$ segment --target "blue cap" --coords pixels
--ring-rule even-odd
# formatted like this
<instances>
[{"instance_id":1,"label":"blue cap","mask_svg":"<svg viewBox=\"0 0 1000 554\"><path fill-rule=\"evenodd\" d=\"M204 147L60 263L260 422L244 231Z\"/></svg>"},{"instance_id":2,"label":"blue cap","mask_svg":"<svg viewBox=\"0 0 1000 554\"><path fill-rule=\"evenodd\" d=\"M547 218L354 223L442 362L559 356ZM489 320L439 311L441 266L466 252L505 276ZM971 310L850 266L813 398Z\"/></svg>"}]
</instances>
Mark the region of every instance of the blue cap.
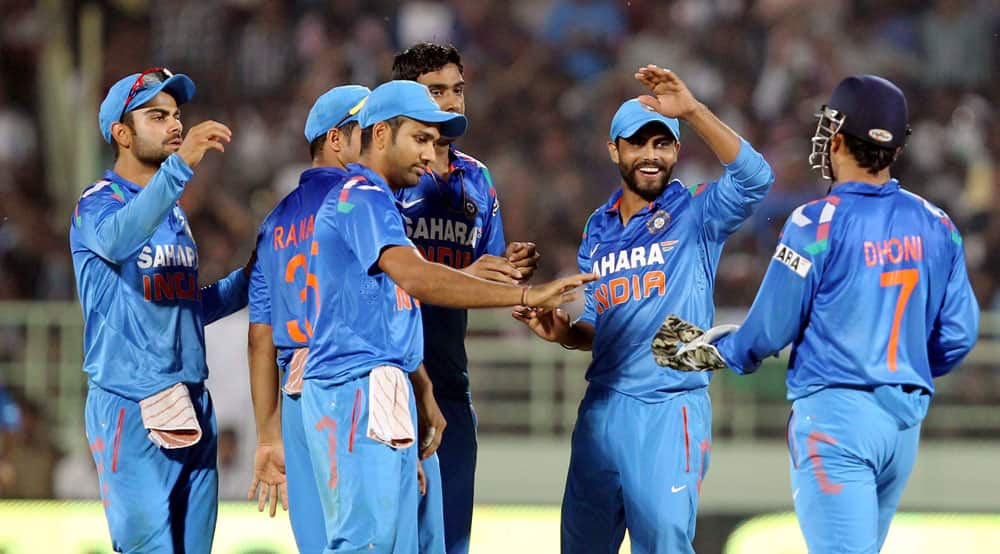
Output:
<instances>
[{"instance_id":1,"label":"blue cap","mask_svg":"<svg viewBox=\"0 0 1000 554\"><path fill-rule=\"evenodd\" d=\"M908 125L908 109L905 97L900 89L890 81L874 75L854 75L846 78L840 82L833 92L827 106L840 112L844 117L844 122L839 131L875 145L887 148L895 148L903 146L910 131Z\"/></svg>"},{"instance_id":2,"label":"blue cap","mask_svg":"<svg viewBox=\"0 0 1000 554\"><path fill-rule=\"evenodd\" d=\"M366 99L371 91L366 87L358 85L345 85L331 89L319 97L311 108L306 121L304 132L306 138L310 143L333 128L358 120L358 115Z\"/></svg>"},{"instance_id":3,"label":"blue cap","mask_svg":"<svg viewBox=\"0 0 1000 554\"><path fill-rule=\"evenodd\" d=\"M163 90L172 96L178 105L184 104L192 98L195 92L195 86L192 80L184 74L174 74L165 80L147 88L141 88L125 107L125 103L140 73L135 73L121 79L110 88L100 107L99 114L99 126L105 141L111 143L111 127L113 123L118 122L125 113L135 110L149 101Z\"/></svg>"},{"instance_id":4,"label":"blue cap","mask_svg":"<svg viewBox=\"0 0 1000 554\"><path fill-rule=\"evenodd\" d=\"M425 123L439 124L442 136L457 137L463 135L467 127L467 120L464 115L442 111L433 99L425 85L410 80L393 80L374 88L359 115L359 121L362 128L367 128L378 122L401 116Z\"/></svg>"},{"instance_id":5,"label":"blue cap","mask_svg":"<svg viewBox=\"0 0 1000 554\"><path fill-rule=\"evenodd\" d=\"M651 108L644 105L637 99L632 99L623 103L614 116L611 123L610 138L612 142L619 138L629 138L645 125L651 122L660 122L668 128L676 140L680 139L679 123L677 119L664 116Z\"/></svg>"}]
</instances>

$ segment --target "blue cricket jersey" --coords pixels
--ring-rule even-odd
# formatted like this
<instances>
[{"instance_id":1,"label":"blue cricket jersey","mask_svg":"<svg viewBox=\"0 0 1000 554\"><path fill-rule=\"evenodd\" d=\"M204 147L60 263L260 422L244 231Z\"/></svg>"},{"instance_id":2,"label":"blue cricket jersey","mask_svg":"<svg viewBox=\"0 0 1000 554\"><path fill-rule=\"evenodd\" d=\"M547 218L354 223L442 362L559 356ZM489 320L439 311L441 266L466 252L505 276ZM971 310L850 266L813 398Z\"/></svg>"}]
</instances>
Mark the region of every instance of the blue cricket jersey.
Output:
<instances>
[{"instance_id":1,"label":"blue cricket jersey","mask_svg":"<svg viewBox=\"0 0 1000 554\"><path fill-rule=\"evenodd\" d=\"M314 279L308 271L308 261L314 240L315 216L329 191L347 178L347 172L339 168L325 167L309 169L301 174L299 186L287 195L268 215L260 226L257 242L257 259L251 274L249 290L250 322L272 325L272 337L277 350L277 364L286 368L295 349L307 346L313 325L305 318L306 303L316 301L318 293Z\"/></svg>"},{"instance_id":2,"label":"blue cricket jersey","mask_svg":"<svg viewBox=\"0 0 1000 554\"><path fill-rule=\"evenodd\" d=\"M880 187L852 181L835 186L827 197L796 208L788 220L757 296L741 329L716 345L729 366L739 373L754 372L763 358L776 353L791 342L793 346L787 378L788 398L794 400L831 386L868 387L891 384L920 386L933 393L932 379L952 370L974 345L978 331L979 309L968 278L961 236L946 213L919 196L904 190L894 178Z\"/></svg>"},{"instance_id":3,"label":"blue cricket jersey","mask_svg":"<svg viewBox=\"0 0 1000 554\"><path fill-rule=\"evenodd\" d=\"M415 247L405 234L404 223L389 186L379 175L359 164L350 164L346 179L329 191L316 215L315 228L316 248L309 260L308 271L317 282L319 293L316 301L306 303L306 318L313 326L304 378L322 380L335 386L365 376L376 366L391 365L412 373L421 363L423 341L419 303L379 269L378 261L384 249L395 246Z\"/></svg>"},{"instance_id":4,"label":"blue cricket jersey","mask_svg":"<svg viewBox=\"0 0 1000 554\"><path fill-rule=\"evenodd\" d=\"M591 215L585 228L578 256L580 271L596 273L600 278L586 286L584 311L578 320L594 324L593 359L585 377L591 382L647 402L663 401L675 393L708 386L709 376L703 373L688 373L657 365L652 356L651 341L664 319L671 313L704 328L711 326L714 318L713 290L717 266L726 238L737 229L766 195L774 179L770 165L742 138L740 152L717 181L686 187L676 180L671 182L657 199L641 210L623 228L618 209L623 191L617 190L607 203Z\"/></svg>"},{"instance_id":5,"label":"blue cricket jersey","mask_svg":"<svg viewBox=\"0 0 1000 554\"><path fill-rule=\"evenodd\" d=\"M136 402L179 382L200 383L207 379L203 326L246 306L248 280L242 268L208 287L198 288L198 251L185 215L177 202L193 172L176 153L167 158L145 188L139 186L108 170L102 179L83 190L71 222L70 242L78 291L85 323L83 368L91 384Z\"/></svg>"},{"instance_id":6,"label":"blue cricket jersey","mask_svg":"<svg viewBox=\"0 0 1000 554\"><path fill-rule=\"evenodd\" d=\"M396 199L406 225L406 234L416 245L426 259L458 269L465 268L484 254L503 256L506 246L496 191L488 167L475 159L451 147L449 151L451 168L447 183L432 173L425 174L416 187L398 189ZM421 308L424 325L424 362L437 396L457 400L470 399L468 363L464 342L467 328L467 310L422 304Z\"/></svg>"}]
</instances>

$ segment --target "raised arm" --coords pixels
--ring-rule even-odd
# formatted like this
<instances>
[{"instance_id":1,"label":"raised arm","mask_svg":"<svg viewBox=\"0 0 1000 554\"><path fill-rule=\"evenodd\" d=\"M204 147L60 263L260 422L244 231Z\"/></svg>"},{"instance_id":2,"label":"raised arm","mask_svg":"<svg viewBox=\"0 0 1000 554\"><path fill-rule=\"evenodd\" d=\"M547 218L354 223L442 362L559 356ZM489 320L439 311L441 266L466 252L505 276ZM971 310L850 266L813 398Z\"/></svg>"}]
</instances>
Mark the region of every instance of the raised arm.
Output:
<instances>
[{"instance_id":1,"label":"raised arm","mask_svg":"<svg viewBox=\"0 0 1000 554\"><path fill-rule=\"evenodd\" d=\"M723 122L706 106L697 100L678 76L670 71L651 64L638 70L635 78L646 85L655 96L641 96L639 101L666 116L682 119L702 138L725 167L724 175L714 183L693 187L692 191L696 196L703 194L702 202L706 232L712 240L721 241L728 237L753 211L755 207L765 197L774 181L772 169L763 157L749 144Z\"/></svg>"},{"instance_id":2,"label":"raised arm","mask_svg":"<svg viewBox=\"0 0 1000 554\"><path fill-rule=\"evenodd\" d=\"M126 260L151 238L156 230L174 208L184 189L184 185L193 175L192 169L176 154L172 154L163 163L144 189L127 202L117 184L105 181L85 191L79 202L74 224L80 232L81 242L98 255L111 263L120 264Z\"/></svg>"}]
</instances>

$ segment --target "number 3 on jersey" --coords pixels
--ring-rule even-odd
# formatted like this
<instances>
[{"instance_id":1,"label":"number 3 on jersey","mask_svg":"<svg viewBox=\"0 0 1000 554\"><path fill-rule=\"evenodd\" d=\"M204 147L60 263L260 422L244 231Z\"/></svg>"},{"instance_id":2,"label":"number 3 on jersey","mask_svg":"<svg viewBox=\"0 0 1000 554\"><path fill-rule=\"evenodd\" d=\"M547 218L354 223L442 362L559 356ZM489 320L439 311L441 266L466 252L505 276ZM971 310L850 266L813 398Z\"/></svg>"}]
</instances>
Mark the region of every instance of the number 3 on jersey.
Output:
<instances>
[{"instance_id":1,"label":"number 3 on jersey","mask_svg":"<svg viewBox=\"0 0 1000 554\"><path fill-rule=\"evenodd\" d=\"M315 274L308 272L306 255L300 253L292 257L286 265L284 279L286 283L294 284L296 274L300 267L305 273L305 286L298 291L299 300L304 304L308 297L308 291L311 287L318 306L319 300L318 278ZM303 318L302 326L298 319L291 319L286 322L286 328L290 337L297 342L304 344L308 342L308 338L312 336L313 332L312 326L308 318ZM318 243L314 241L311 245L310 255L315 256L318 252Z\"/></svg>"},{"instance_id":2,"label":"number 3 on jersey","mask_svg":"<svg viewBox=\"0 0 1000 554\"><path fill-rule=\"evenodd\" d=\"M919 271L915 269L905 269L881 273L880 280L880 287L886 287L901 286L894 313L887 349L887 364L890 372L895 372L897 368L897 360L900 328L904 312L912 292L919 280Z\"/></svg>"}]
</instances>

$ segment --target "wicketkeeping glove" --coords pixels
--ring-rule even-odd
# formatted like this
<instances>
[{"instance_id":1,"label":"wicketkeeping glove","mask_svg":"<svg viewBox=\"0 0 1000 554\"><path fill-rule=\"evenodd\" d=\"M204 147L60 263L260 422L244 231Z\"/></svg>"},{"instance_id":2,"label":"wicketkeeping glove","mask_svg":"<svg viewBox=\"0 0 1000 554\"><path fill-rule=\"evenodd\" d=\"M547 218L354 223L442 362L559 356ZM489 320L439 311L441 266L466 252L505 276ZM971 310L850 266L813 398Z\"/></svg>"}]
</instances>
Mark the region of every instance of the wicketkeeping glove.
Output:
<instances>
[{"instance_id":1,"label":"wicketkeeping glove","mask_svg":"<svg viewBox=\"0 0 1000 554\"><path fill-rule=\"evenodd\" d=\"M682 371L714 371L728 368L714 343L737 330L740 326L731 324L715 326L681 348L674 359L676 363L675 368Z\"/></svg>"},{"instance_id":2,"label":"wicketkeeping glove","mask_svg":"<svg viewBox=\"0 0 1000 554\"><path fill-rule=\"evenodd\" d=\"M702 329L676 316L671 314L664 321L655 335L652 342L652 352L655 360L658 365L677 368L677 362L675 358L684 344L693 341L705 333Z\"/></svg>"}]
</instances>

